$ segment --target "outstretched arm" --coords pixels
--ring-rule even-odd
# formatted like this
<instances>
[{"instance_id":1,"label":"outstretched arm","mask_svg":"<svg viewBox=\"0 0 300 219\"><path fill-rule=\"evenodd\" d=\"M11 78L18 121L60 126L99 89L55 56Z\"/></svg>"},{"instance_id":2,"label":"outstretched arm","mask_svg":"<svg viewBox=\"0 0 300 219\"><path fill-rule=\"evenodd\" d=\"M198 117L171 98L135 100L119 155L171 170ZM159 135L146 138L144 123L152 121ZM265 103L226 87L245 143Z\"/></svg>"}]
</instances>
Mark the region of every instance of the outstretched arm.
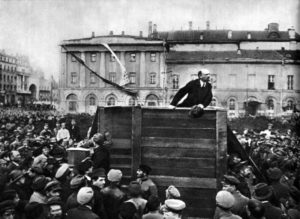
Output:
<instances>
[{"instance_id":1,"label":"outstretched arm","mask_svg":"<svg viewBox=\"0 0 300 219\"><path fill-rule=\"evenodd\" d=\"M170 104L170 105L177 106L178 102L189 92L192 86L191 87L191 83L190 81L187 85L180 89L178 91L174 97L171 103Z\"/></svg>"}]
</instances>

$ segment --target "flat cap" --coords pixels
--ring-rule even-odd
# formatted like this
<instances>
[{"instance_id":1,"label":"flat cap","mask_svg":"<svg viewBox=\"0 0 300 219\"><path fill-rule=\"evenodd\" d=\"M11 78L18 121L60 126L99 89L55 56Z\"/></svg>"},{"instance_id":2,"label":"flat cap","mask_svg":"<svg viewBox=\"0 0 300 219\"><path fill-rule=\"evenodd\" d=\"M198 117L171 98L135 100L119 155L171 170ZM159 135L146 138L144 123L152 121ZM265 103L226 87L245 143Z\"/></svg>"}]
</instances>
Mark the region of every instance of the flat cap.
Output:
<instances>
[{"instance_id":1,"label":"flat cap","mask_svg":"<svg viewBox=\"0 0 300 219\"><path fill-rule=\"evenodd\" d=\"M69 166L67 163L63 163L58 169L56 172L55 177L57 179L58 179L63 176L64 176L67 171L70 171Z\"/></svg>"},{"instance_id":2,"label":"flat cap","mask_svg":"<svg viewBox=\"0 0 300 219\"><path fill-rule=\"evenodd\" d=\"M240 182L236 177L229 175L225 175L223 176L224 180L224 181L226 184L238 186L236 185L240 184Z\"/></svg>"},{"instance_id":3,"label":"flat cap","mask_svg":"<svg viewBox=\"0 0 300 219\"><path fill-rule=\"evenodd\" d=\"M166 201L165 199L165 204L170 210L179 211L183 210L186 206L185 202L181 201L183 200L175 199L167 199Z\"/></svg>"}]
</instances>

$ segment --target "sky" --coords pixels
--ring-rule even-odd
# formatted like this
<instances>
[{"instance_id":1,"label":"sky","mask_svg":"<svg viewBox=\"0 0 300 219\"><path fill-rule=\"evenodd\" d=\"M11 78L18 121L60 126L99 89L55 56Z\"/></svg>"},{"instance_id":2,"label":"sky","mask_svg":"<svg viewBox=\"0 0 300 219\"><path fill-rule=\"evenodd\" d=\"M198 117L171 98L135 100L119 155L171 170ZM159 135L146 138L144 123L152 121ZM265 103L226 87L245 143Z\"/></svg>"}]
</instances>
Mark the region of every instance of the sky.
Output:
<instances>
[{"instance_id":1,"label":"sky","mask_svg":"<svg viewBox=\"0 0 300 219\"><path fill-rule=\"evenodd\" d=\"M286 30L293 26L300 34L300 0L0 0L0 50L4 49L8 54L22 54L28 56L33 67L42 69L48 78L52 75L57 79L59 74L59 43L63 40L86 37L90 37L93 31L97 35L107 35L111 30L116 34L121 34L122 30L127 34L138 35L141 30L146 37L148 30L148 22L152 21L157 27L158 31L179 30L188 30L188 22L192 20L194 29L205 29L206 21L210 21L210 29L253 30L264 30L270 22L279 23L279 30Z\"/></svg>"}]
</instances>

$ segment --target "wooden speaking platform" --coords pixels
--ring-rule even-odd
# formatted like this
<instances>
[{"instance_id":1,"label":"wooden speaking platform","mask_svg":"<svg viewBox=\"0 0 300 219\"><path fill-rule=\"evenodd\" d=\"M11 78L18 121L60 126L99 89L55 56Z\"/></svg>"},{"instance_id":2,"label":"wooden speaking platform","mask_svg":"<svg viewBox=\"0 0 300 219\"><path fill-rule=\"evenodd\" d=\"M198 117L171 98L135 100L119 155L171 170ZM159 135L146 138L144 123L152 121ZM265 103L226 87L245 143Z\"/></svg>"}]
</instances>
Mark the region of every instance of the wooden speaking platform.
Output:
<instances>
[{"instance_id":1,"label":"wooden speaking platform","mask_svg":"<svg viewBox=\"0 0 300 219\"><path fill-rule=\"evenodd\" d=\"M217 192L221 187L221 176L226 173L227 133L227 115L226 110L220 109L207 109L201 118L191 118L188 116L189 108L172 109L164 108L136 107L99 107L96 114L97 116L98 131L102 133L107 130L112 134L113 145L110 149L111 153L111 167L121 169L125 177L129 180L136 179L136 171L140 163L146 164L152 167L152 171L149 175L157 185L159 190L159 197L165 198L165 189L170 185L176 186L179 190L182 196L182 200L186 202L187 207L184 213L185 217L194 218L212 218L215 207L215 197Z\"/></svg>"}]
</instances>

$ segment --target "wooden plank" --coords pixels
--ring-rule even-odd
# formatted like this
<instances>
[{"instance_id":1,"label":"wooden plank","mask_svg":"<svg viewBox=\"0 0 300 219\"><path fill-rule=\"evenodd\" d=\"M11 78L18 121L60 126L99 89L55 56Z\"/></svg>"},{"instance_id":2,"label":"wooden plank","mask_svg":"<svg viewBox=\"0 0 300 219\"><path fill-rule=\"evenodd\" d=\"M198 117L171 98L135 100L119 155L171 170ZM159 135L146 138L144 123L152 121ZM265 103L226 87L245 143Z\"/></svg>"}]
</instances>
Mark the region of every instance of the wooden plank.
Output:
<instances>
[{"instance_id":1,"label":"wooden plank","mask_svg":"<svg viewBox=\"0 0 300 219\"><path fill-rule=\"evenodd\" d=\"M122 148L127 149L125 148L131 149L131 138L112 138L113 145L112 145L111 149L117 148L121 149Z\"/></svg>"},{"instance_id":2,"label":"wooden plank","mask_svg":"<svg viewBox=\"0 0 300 219\"><path fill-rule=\"evenodd\" d=\"M214 178L203 178L185 177L181 177L161 176L156 176L152 175L151 178L156 184L156 185L165 186L173 185L177 187L194 188L199 188L216 189L216 179Z\"/></svg>"},{"instance_id":3,"label":"wooden plank","mask_svg":"<svg viewBox=\"0 0 300 219\"><path fill-rule=\"evenodd\" d=\"M217 112L217 119L216 123L217 127L217 134L216 138L217 142L216 155L216 172L217 184L217 188L220 189L222 188L221 180L223 175L226 173L227 161L227 117L226 112Z\"/></svg>"},{"instance_id":4,"label":"wooden plank","mask_svg":"<svg viewBox=\"0 0 300 219\"><path fill-rule=\"evenodd\" d=\"M216 140L214 139L201 139L181 138L177 137L179 136L174 136L174 138L153 137L142 137L142 146L145 147L166 147L185 148L202 148L211 149L215 150Z\"/></svg>"},{"instance_id":5,"label":"wooden plank","mask_svg":"<svg viewBox=\"0 0 300 219\"><path fill-rule=\"evenodd\" d=\"M119 125L117 126L112 126L111 131L113 139L114 138L125 138L129 139L131 138L132 130L131 132L131 127L127 126L123 126Z\"/></svg>"},{"instance_id":6,"label":"wooden plank","mask_svg":"<svg viewBox=\"0 0 300 219\"><path fill-rule=\"evenodd\" d=\"M215 149L213 146L209 148L187 148L167 147L158 147L152 146L154 147L142 147L142 154L148 155L147 156L147 157L158 158L165 157L163 156L168 155L168 157L181 157L200 158L215 158L215 153L214 149Z\"/></svg>"},{"instance_id":7,"label":"wooden plank","mask_svg":"<svg viewBox=\"0 0 300 219\"><path fill-rule=\"evenodd\" d=\"M216 115L215 111L205 111L204 115L202 117L198 118L190 118L188 114L190 110L173 110L169 109L169 110L162 109L158 109L152 108L154 109L143 109L143 118L149 118L156 119L167 118L178 119L178 118L182 119L199 120L197 121L206 120L214 120L216 119Z\"/></svg>"},{"instance_id":8,"label":"wooden plank","mask_svg":"<svg viewBox=\"0 0 300 219\"><path fill-rule=\"evenodd\" d=\"M131 157L132 153L131 148L110 148L109 151L110 149L110 154L113 155L126 155Z\"/></svg>"},{"instance_id":9,"label":"wooden plank","mask_svg":"<svg viewBox=\"0 0 300 219\"><path fill-rule=\"evenodd\" d=\"M215 129L211 129L207 128L199 129L179 128L175 127L172 128L168 127L167 128L161 127L147 127L142 129L142 136L145 137L165 137L169 138L176 137L190 138L197 139L215 139L216 137L216 133Z\"/></svg>"},{"instance_id":10,"label":"wooden plank","mask_svg":"<svg viewBox=\"0 0 300 219\"><path fill-rule=\"evenodd\" d=\"M104 107L100 107L99 116L99 129L98 129L100 133L104 133L105 129L105 122L104 122L106 118L105 117L105 112Z\"/></svg>"},{"instance_id":11,"label":"wooden plank","mask_svg":"<svg viewBox=\"0 0 300 219\"><path fill-rule=\"evenodd\" d=\"M166 156L167 157L158 159L156 158L147 157L147 155L143 155L142 158L142 162L152 167L153 168L170 168L170 172L173 168L189 168L193 167L196 168L200 167L204 168L208 168L212 169L215 168L215 159L211 158L183 158L179 157L175 158L171 158L166 155Z\"/></svg>"},{"instance_id":12,"label":"wooden plank","mask_svg":"<svg viewBox=\"0 0 300 219\"><path fill-rule=\"evenodd\" d=\"M196 208L188 207L184 210L183 215L182 219L183 218L187 218L187 219L191 218L204 219L209 219L213 218L215 209L215 207L213 208Z\"/></svg>"},{"instance_id":13,"label":"wooden plank","mask_svg":"<svg viewBox=\"0 0 300 219\"><path fill-rule=\"evenodd\" d=\"M214 178L216 174L215 172L215 168L214 167L210 168L200 168L202 167L196 168L172 168L172 170L169 169L171 168L160 168L156 167L154 168L152 167L151 175L162 175L166 176L183 177L189 177L210 178Z\"/></svg>"},{"instance_id":14,"label":"wooden plank","mask_svg":"<svg viewBox=\"0 0 300 219\"><path fill-rule=\"evenodd\" d=\"M131 158L125 157L111 157L110 162L113 164L131 164L132 160Z\"/></svg>"},{"instance_id":15,"label":"wooden plank","mask_svg":"<svg viewBox=\"0 0 300 219\"><path fill-rule=\"evenodd\" d=\"M215 120L207 120L203 119L201 120L181 118L174 119L167 117L169 118L162 118L156 119L158 118L152 118L144 117L142 127L169 127L188 128L216 128L216 125Z\"/></svg>"},{"instance_id":16,"label":"wooden plank","mask_svg":"<svg viewBox=\"0 0 300 219\"><path fill-rule=\"evenodd\" d=\"M136 175L136 171L141 163L141 134L142 126L141 128L142 120L142 112L141 107L132 107L132 173L131 175L133 179Z\"/></svg>"}]
</instances>

